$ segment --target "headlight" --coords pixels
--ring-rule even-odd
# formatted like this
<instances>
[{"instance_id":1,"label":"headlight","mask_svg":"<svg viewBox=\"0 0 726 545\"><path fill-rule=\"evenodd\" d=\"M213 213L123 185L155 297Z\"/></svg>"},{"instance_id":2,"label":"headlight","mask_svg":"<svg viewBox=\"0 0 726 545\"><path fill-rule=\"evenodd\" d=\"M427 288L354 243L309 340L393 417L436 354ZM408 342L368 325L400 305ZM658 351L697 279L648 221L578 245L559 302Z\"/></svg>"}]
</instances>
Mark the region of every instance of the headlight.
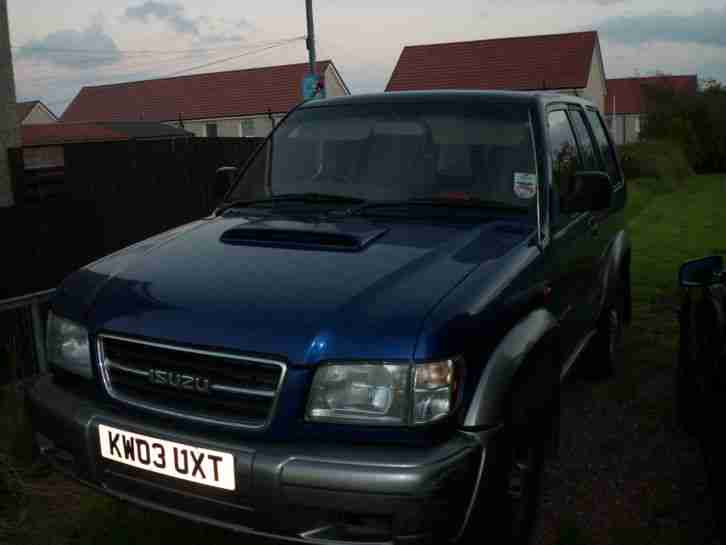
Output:
<instances>
[{"instance_id":1,"label":"headlight","mask_svg":"<svg viewBox=\"0 0 726 545\"><path fill-rule=\"evenodd\" d=\"M58 367L86 378L92 378L90 351L88 334L87 329L71 321L49 312L47 325L46 348L48 360Z\"/></svg>"},{"instance_id":2,"label":"headlight","mask_svg":"<svg viewBox=\"0 0 726 545\"><path fill-rule=\"evenodd\" d=\"M457 393L456 363L452 360L418 364L367 363L363 364L331 364L320 367L315 374L307 409L307 415L309 420L348 423L394 425L416 425L425 424L446 416L452 411Z\"/></svg>"}]
</instances>

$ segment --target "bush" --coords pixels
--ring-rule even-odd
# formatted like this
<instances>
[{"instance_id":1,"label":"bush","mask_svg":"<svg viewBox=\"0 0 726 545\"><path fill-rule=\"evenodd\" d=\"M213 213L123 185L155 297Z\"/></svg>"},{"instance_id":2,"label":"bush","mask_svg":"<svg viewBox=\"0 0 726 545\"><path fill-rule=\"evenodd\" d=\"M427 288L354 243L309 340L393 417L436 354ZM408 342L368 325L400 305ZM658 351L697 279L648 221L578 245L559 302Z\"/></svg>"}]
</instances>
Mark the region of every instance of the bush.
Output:
<instances>
[{"instance_id":1,"label":"bush","mask_svg":"<svg viewBox=\"0 0 726 545\"><path fill-rule=\"evenodd\" d=\"M726 87L716 81L706 82L703 90L693 93L676 92L666 86L643 86L647 114L644 129L640 136L645 140L668 141L677 143L685 154L690 165L699 173L726 171Z\"/></svg>"},{"instance_id":2,"label":"bush","mask_svg":"<svg viewBox=\"0 0 726 545\"><path fill-rule=\"evenodd\" d=\"M677 144L667 141L643 141L620 146L619 150L622 167L627 178L655 178L659 180L671 179L676 180L681 180L693 174L693 170L682 148Z\"/></svg>"}]
</instances>

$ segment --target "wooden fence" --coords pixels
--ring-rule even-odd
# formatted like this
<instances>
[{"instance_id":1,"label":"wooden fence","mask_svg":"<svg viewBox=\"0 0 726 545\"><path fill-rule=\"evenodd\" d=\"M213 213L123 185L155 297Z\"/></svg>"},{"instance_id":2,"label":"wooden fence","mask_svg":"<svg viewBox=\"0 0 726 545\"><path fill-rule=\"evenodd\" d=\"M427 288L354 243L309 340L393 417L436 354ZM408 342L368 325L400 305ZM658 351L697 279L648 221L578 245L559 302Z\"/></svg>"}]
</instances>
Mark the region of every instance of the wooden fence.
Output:
<instances>
[{"instance_id":1,"label":"wooden fence","mask_svg":"<svg viewBox=\"0 0 726 545\"><path fill-rule=\"evenodd\" d=\"M261 143L261 139L235 138L149 140L71 144L63 146L64 166L35 170L25 170L21 150L11 150L10 161L12 166L16 206L0 210L0 299L55 287L62 278L80 266L154 234L207 215L215 206L213 191L216 168L227 165L240 166Z\"/></svg>"}]
</instances>

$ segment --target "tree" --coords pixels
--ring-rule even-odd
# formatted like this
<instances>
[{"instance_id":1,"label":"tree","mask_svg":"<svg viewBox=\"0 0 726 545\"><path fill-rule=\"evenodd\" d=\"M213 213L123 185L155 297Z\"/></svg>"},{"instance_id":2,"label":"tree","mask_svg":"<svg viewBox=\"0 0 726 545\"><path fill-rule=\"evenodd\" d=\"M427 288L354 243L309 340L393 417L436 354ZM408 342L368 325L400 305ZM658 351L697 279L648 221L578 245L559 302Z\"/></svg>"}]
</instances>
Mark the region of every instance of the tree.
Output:
<instances>
[{"instance_id":1,"label":"tree","mask_svg":"<svg viewBox=\"0 0 726 545\"><path fill-rule=\"evenodd\" d=\"M646 108L646 120L642 138L654 140L667 140L677 143L684 151L692 167L700 172L726 171L726 88L718 80L709 79L702 82L701 89L694 93L678 92L666 85L644 85L642 89Z\"/></svg>"}]
</instances>

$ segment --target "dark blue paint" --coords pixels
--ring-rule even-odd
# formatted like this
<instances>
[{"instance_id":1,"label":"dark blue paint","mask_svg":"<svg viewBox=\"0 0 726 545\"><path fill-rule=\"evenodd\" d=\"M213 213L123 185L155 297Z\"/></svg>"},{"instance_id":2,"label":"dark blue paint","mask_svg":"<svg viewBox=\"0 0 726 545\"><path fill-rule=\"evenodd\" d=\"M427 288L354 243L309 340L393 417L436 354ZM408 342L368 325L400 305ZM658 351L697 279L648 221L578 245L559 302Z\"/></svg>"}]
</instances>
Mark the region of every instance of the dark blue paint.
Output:
<instances>
[{"instance_id":1,"label":"dark blue paint","mask_svg":"<svg viewBox=\"0 0 726 545\"><path fill-rule=\"evenodd\" d=\"M189 345L284 357L291 365L271 431L273 435L300 423L311 376L305 368L327 360L409 360L440 355L440 350L425 352L415 347L430 344L418 338L430 310L482 263L494 268L505 268L517 248L528 248L532 226L499 219L466 225L376 221L376 227L384 233L359 252L343 252L225 244L220 236L244 221L241 217L204 220L150 240L84 268L67 279L54 305L59 312L87 324L92 334L105 331ZM355 218L340 220L342 230L347 222L361 222Z\"/></svg>"}]
</instances>

